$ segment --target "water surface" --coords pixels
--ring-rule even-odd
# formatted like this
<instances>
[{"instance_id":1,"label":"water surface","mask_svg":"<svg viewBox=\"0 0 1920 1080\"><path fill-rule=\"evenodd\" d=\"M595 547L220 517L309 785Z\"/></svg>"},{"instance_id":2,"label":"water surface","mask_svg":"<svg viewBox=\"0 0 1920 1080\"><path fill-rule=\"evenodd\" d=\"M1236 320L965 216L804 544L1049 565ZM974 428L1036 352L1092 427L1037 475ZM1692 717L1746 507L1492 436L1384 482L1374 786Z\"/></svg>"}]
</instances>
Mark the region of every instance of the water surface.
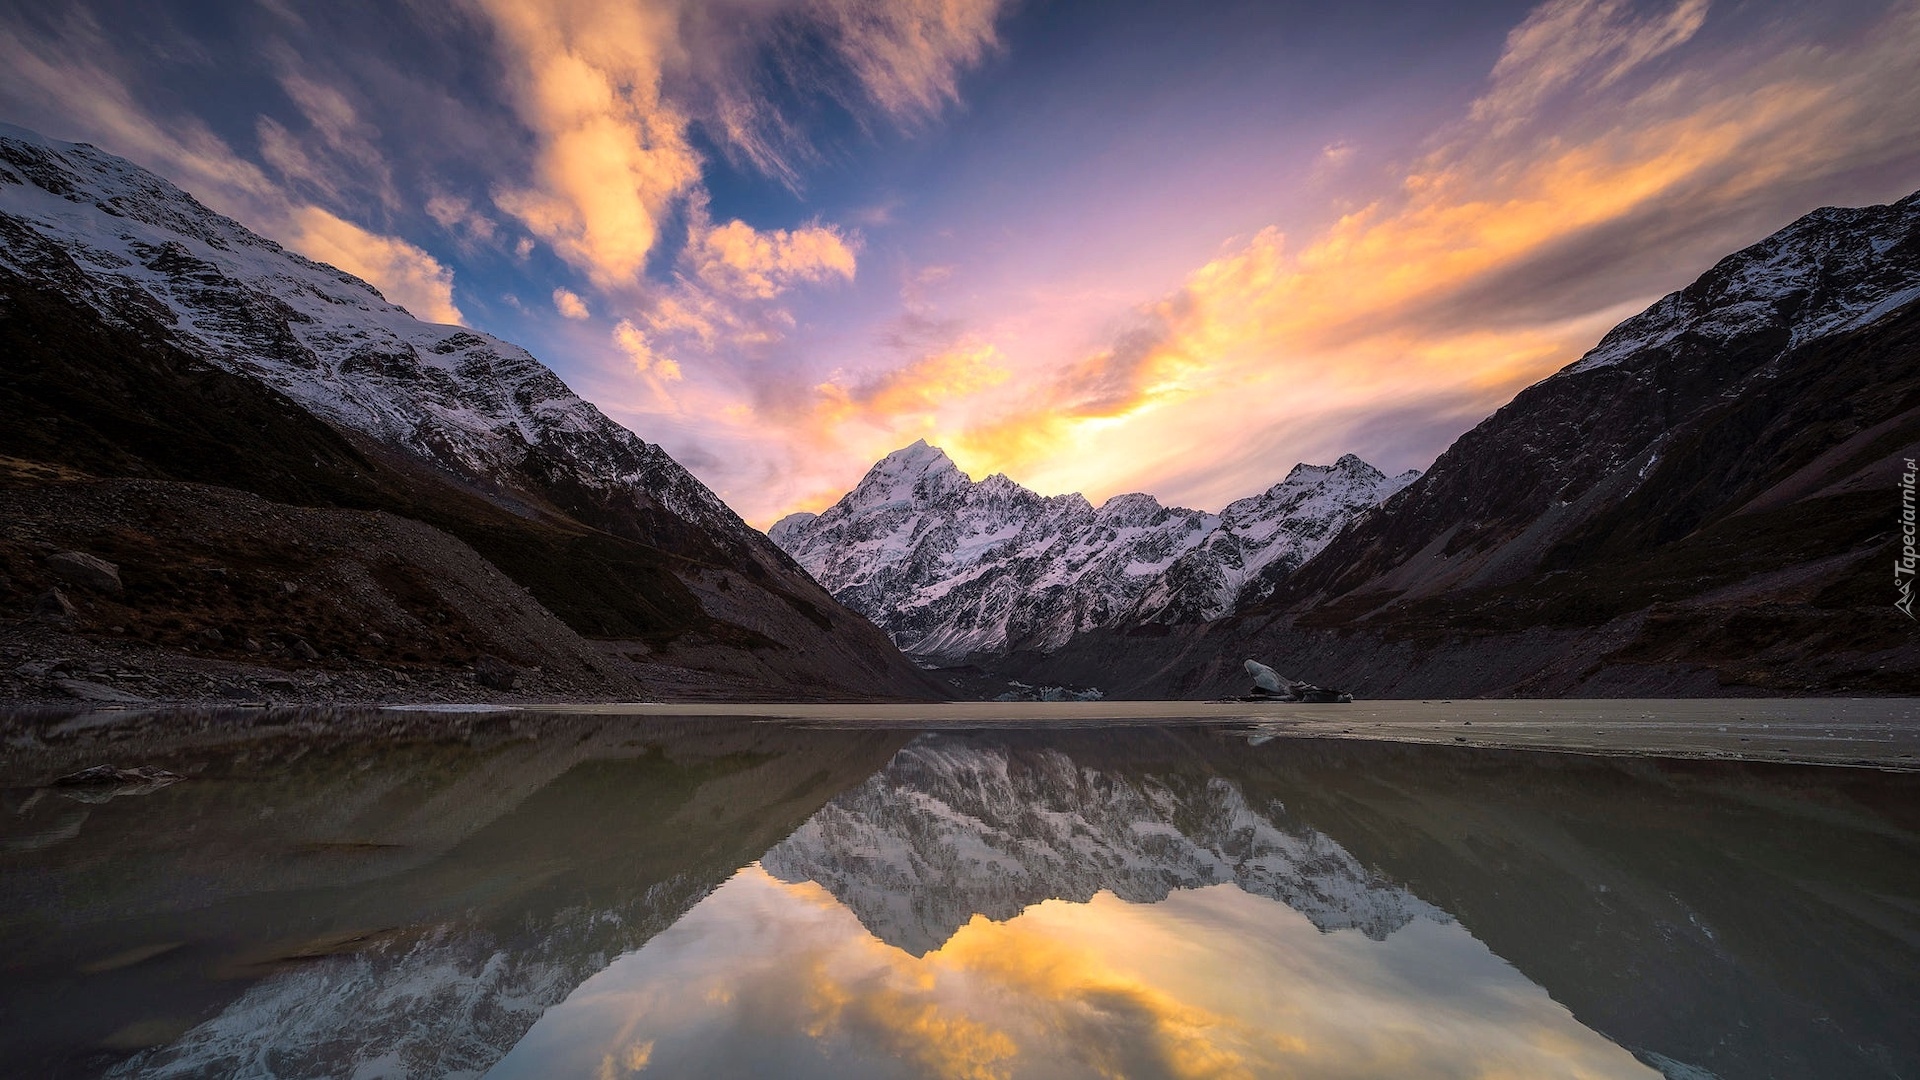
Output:
<instances>
[{"instance_id":1,"label":"water surface","mask_svg":"<svg viewBox=\"0 0 1920 1080\"><path fill-rule=\"evenodd\" d=\"M119 717L14 723L0 843L0 1074L62 1076L1356 1076L1907 1076L1920 1062L1920 792L1912 773L1747 760L1639 757L1464 745L1447 724L1531 729L1468 703L1451 713L1422 714L1405 741L1313 737L1276 715L1002 717L791 710L792 716L501 713L473 716L372 713ZM187 777L178 783L82 789L40 786L69 764L154 764ZM1845 740L1848 717L1835 711L1815 741Z\"/></svg>"}]
</instances>

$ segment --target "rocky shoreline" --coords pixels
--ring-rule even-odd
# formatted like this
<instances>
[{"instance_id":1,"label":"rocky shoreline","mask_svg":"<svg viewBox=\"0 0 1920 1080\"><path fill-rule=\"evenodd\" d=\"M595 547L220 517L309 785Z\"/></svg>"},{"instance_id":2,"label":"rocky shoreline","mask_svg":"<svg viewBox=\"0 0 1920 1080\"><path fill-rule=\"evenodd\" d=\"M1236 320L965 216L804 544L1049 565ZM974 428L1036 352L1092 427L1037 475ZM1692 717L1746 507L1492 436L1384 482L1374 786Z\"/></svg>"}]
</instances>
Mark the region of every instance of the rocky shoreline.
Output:
<instances>
[{"instance_id":1,"label":"rocky shoreline","mask_svg":"<svg viewBox=\"0 0 1920 1080\"><path fill-rule=\"evenodd\" d=\"M596 704L643 701L896 700L880 695L865 697L807 692L808 688L746 684L718 672L658 665L639 668L633 678L601 680L509 664L483 655L475 665L394 667L345 657L321 658L310 664L276 663L272 656L253 663L127 641L104 640L27 621L0 628L0 712L233 707L287 708L475 704Z\"/></svg>"}]
</instances>

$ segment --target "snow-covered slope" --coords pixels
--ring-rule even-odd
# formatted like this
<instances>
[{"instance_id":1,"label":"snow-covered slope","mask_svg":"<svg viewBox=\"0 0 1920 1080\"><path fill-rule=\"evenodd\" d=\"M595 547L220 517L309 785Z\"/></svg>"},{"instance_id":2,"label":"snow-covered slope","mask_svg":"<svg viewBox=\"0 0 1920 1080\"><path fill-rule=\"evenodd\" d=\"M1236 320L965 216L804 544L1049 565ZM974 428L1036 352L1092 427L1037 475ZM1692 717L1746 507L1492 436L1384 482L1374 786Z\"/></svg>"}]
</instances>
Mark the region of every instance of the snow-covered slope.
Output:
<instances>
[{"instance_id":1,"label":"snow-covered slope","mask_svg":"<svg viewBox=\"0 0 1920 1080\"><path fill-rule=\"evenodd\" d=\"M1390 478L1351 453L1329 466L1297 464L1282 481L1263 493L1230 503L1219 515L1219 527L1191 551L1178 558L1136 601L1124 622L1192 623L1215 619L1271 593L1273 580L1292 571L1327 545L1346 524L1412 483L1421 474L1415 469Z\"/></svg>"},{"instance_id":2,"label":"snow-covered slope","mask_svg":"<svg viewBox=\"0 0 1920 1080\"><path fill-rule=\"evenodd\" d=\"M1771 331L1786 334L1776 347L1784 350L1871 323L1920 298L1914 255L1914 231L1920 223L1920 193L1889 206L1819 208L1755 244L1722 260L1687 289L1669 294L1648 309L1613 328L1596 347L1555 377L1568 377L1633 360L1675 345L1683 337L1729 342Z\"/></svg>"},{"instance_id":3,"label":"snow-covered slope","mask_svg":"<svg viewBox=\"0 0 1920 1080\"><path fill-rule=\"evenodd\" d=\"M975 483L939 449L920 441L879 461L855 489L822 514L795 513L777 523L768 535L842 602L877 622L907 654L942 663L1014 648L1054 649L1082 631L1121 623L1205 621L1233 610L1244 587L1266 568L1291 569L1321 549L1348 521L1412 482L1417 472L1389 478L1351 454L1331 466L1297 465L1285 480L1260 495L1237 501L1218 514L1163 505L1147 494L1118 495L1096 508L1078 494L1043 497L998 474Z\"/></svg>"},{"instance_id":4,"label":"snow-covered slope","mask_svg":"<svg viewBox=\"0 0 1920 1080\"><path fill-rule=\"evenodd\" d=\"M113 322L145 317L163 323L179 346L226 369L262 380L326 421L426 460L458 476L515 495L530 475L543 484L583 488L647 514L665 514L709 533L747 544L752 530L668 454L611 421L523 349L464 327L422 322L355 276L295 254L212 211L170 182L94 147L52 140L0 124L0 263L29 279L57 284ZM673 522L653 522L651 532L672 533Z\"/></svg>"},{"instance_id":5,"label":"snow-covered slope","mask_svg":"<svg viewBox=\"0 0 1920 1080\"><path fill-rule=\"evenodd\" d=\"M876 937L918 956L936 948L977 913L1000 922L1047 898L1085 902L1101 890L1133 903L1156 903L1174 890L1229 883L1292 906L1324 931L1357 929L1377 941L1417 918L1451 921L1445 913L1367 869L1331 838L1304 826L1286 824L1284 807L1254 806L1225 778L1127 776L1083 767L1059 750L978 745L954 736L923 735L862 786L837 797L760 861L764 869L785 881L817 881L851 910Z\"/></svg>"}]
</instances>

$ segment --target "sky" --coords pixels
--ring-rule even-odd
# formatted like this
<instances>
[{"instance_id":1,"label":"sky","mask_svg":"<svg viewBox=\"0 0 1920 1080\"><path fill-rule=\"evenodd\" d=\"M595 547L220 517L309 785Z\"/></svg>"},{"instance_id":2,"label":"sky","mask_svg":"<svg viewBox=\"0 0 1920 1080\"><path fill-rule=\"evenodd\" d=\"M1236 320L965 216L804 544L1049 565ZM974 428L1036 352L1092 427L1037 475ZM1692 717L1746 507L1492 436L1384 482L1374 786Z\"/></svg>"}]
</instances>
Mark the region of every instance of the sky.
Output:
<instances>
[{"instance_id":1,"label":"sky","mask_svg":"<svg viewBox=\"0 0 1920 1080\"><path fill-rule=\"evenodd\" d=\"M1920 188L1920 0L1547 0L1543 3L1155 3L1144 0L236 0L226 3L0 1L0 119L132 158L264 235L364 277L421 318L479 328L527 347L609 415L672 453L756 526L832 503L886 453L924 437L976 478L999 471L1044 494L1150 492L1170 503L1213 510L1278 482L1293 465L1356 453L1389 473L1420 467L1518 391L1579 357L1612 325L1813 207L1888 202Z\"/></svg>"}]
</instances>

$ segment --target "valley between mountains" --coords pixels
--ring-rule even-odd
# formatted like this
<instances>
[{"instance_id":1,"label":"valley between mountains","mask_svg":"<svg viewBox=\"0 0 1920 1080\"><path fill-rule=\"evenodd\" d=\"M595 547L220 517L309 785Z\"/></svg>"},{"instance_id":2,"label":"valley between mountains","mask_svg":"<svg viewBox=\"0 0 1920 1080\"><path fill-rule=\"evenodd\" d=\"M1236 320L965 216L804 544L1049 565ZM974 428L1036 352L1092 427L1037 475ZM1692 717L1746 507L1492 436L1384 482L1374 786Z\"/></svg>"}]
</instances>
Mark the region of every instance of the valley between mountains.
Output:
<instances>
[{"instance_id":1,"label":"valley between mountains","mask_svg":"<svg viewBox=\"0 0 1920 1080\"><path fill-rule=\"evenodd\" d=\"M1214 511L1167 506L1151 495L1040 495L999 474L975 481L925 441L887 455L839 503L756 532L666 452L612 422L523 349L469 328L423 323L361 280L255 235L161 178L98 149L4 127L0 148L0 696L16 702L723 699L911 700L1058 693L1211 698L1245 691L1241 661L1256 656L1290 676L1368 696L1666 696L1920 692L1920 630L1895 606L1901 476L1920 453L1920 194L1887 206L1818 209L1713 267L1461 436L1428 470L1389 476L1352 454L1326 465L1276 463L1272 487Z\"/></svg>"},{"instance_id":2,"label":"valley between mountains","mask_svg":"<svg viewBox=\"0 0 1920 1080\"><path fill-rule=\"evenodd\" d=\"M1125 698L1211 697L1245 692L1244 658L1261 658L1291 677L1376 697L1902 694L1920 692L1920 628L1897 606L1903 483L1920 455L1920 193L1888 206L1819 209L1717 264L1692 284L1617 326L1580 360L1528 389L1451 445L1423 475L1388 478L1351 456L1330 467L1298 466L1277 487L1213 515L1163 507L1146 495L1119 496L1096 510L1074 495L1044 500L998 476L973 485L930 447L892 454L831 510L780 522L771 535L846 604L874 618L904 650L976 688L1091 688Z\"/></svg>"}]
</instances>

